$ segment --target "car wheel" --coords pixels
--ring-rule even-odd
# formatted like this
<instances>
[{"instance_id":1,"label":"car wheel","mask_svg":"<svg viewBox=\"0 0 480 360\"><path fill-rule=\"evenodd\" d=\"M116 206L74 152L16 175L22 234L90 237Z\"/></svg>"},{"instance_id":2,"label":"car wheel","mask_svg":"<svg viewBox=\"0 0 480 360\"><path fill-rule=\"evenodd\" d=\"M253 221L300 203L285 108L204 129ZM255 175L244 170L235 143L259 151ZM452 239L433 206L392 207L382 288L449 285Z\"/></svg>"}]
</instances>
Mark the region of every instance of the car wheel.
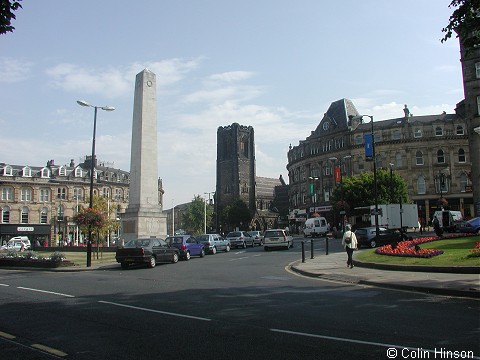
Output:
<instances>
[{"instance_id":1,"label":"car wheel","mask_svg":"<svg viewBox=\"0 0 480 360\"><path fill-rule=\"evenodd\" d=\"M230 245L227 245L225 251L225 252L229 252L230 250Z\"/></svg>"},{"instance_id":2,"label":"car wheel","mask_svg":"<svg viewBox=\"0 0 480 360\"><path fill-rule=\"evenodd\" d=\"M184 257L184 259L188 261L189 259L190 261L191 256L189 251L187 251Z\"/></svg>"},{"instance_id":3,"label":"car wheel","mask_svg":"<svg viewBox=\"0 0 480 360\"><path fill-rule=\"evenodd\" d=\"M174 252L172 256L172 263L177 263L179 260L179 256L177 252Z\"/></svg>"},{"instance_id":4,"label":"car wheel","mask_svg":"<svg viewBox=\"0 0 480 360\"><path fill-rule=\"evenodd\" d=\"M200 256L202 259L205 255L205 251L202 247L200 254Z\"/></svg>"},{"instance_id":5,"label":"car wheel","mask_svg":"<svg viewBox=\"0 0 480 360\"><path fill-rule=\"evenodd\" d=\"M215 255L217 252L217 251L216 247L213 247L211 251L211 254Z\"/></svg>"},{"instance_id":6,"label":"car wheel","mask_svg":"<svg viewBox=\"0 0 480 360\"><path fill-rule=\"evenodd\" d=\"M376 246L377 245L375 240L371 240L370 243L371 248L375 248Z\"/></svg>"},{"instance_id":7,"label":"car wheel","mask_svg":"<svg viewBox=\"0 0 480 360\"><path fill-rule=\"evenodd\" d=\"M156 264L156 260L154 256L151 256L149 261L148 266L150 268L154 268Z\"/></svg>"},{"instance_id":8,"label":"car wheel","mask_svg":"<svg viewBox=\"0 0 480 360\"><path fill-rule=\"evenodd\" d=\"M244 249L248 246L246 246L246 242L243 242L242 246Z\"/></svg>"},{"instance_id":9,"label":"car wheel","mask_svg":"<svg viewBox=\"0 0 480 360\"><path fill-rule=\"evenodd\" d=\"M129 264L126 262L122 262L121 264L121 268L126 270L127 268L128 270Z\"/></svg>"}]
</instances>

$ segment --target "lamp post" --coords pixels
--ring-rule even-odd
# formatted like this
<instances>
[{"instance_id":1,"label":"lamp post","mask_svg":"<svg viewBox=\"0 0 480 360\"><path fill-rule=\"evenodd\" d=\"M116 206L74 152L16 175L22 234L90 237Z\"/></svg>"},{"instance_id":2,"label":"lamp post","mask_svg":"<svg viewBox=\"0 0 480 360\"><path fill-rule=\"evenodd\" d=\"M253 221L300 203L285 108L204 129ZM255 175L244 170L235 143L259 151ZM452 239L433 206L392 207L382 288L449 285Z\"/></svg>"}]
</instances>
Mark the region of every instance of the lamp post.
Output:
<instances>
[{"instance_id":1,"label":"lamp post","mask_svg":"<svg viewBox=\"0 0 480 360\"><path fill-rule=\"evenodd\" d=\"M340 211L342 226L342 232L345 233L345 215L346 213L344 203L344 197L343 178L342 165L344 164L344 160L347 159L351 158L351 155L347 155L342 158L338 159L336 158L338 157L331 157L328 159L334 162L334 167L337 160L338 160L339 164L339 180L341 192L341 198L342 210ZM335 174L335 179L336 177L336 172Z\"/></svg>"},{"instance_id":2,"label":"lamp post","mask_svg":"<svg viewBox=\"0 0 480 360\"><path fill-rule=\"evenodd\" d=\"M96 128L97 112L98 108L105 111L112 111L116 109L114 107L106 106L101 107L92 105L84 100L78 100L77 103L82 106L89 107L94 107L94 124L93 128L92 151L91 156L90 179L90 191L89 208L92 209L93 207L93 194L94 172L95 147L96 135ZM92 229L90 223L88 229L87 254L87 267L91 267L91 260L92 246L91 242L92 234Z\"/></svg>"},{"instance_id":3,"label":"lamp post","mask_svg":"<svg viewBox=\"0 0 480 360\"><path fill-rule=\"evenodd\" d=\"M207 203L205 198L204 207L204 234L208 233L207 232ZM210 195L215 193L213 192L207 192L203 194L206 195L208 195L208 199L210 203Z\"/></svg>"},{"instance_id":4,"label":"lamp post","mask_svg":"<svg viewBox=\"0 0 480 360\"><path fill-rule=\"evenodd\" d=\"M319 179L318 177L313 176L309 176L309 180L313 181L312 182L312 186L311 189L313 208L313 212L311 213L315 214L316 210L317 195L315 189L315 181Z\"/></svg>"},{"instance_id":5,"label":"lamp post","mask_svg":"<svg viewBox=\"0 0 480 360\"><path fill-rule=\"evenodd\" d=\"M378 216L379 212L378 207L378 196L377 183L376 160L375 146L374 131L374 119L372 115L358 115L353 117L352 115L351 120L361 120L365 117L369 117L371 121L371 143L365 143L365 148L366 154L371 152L371 158L373 162L374 187L375 212L374 213L375 218L376 236L380 235L379 234L379 229ZM371 145L371 150L370 148Z\"/></svg>"}]
</instances>

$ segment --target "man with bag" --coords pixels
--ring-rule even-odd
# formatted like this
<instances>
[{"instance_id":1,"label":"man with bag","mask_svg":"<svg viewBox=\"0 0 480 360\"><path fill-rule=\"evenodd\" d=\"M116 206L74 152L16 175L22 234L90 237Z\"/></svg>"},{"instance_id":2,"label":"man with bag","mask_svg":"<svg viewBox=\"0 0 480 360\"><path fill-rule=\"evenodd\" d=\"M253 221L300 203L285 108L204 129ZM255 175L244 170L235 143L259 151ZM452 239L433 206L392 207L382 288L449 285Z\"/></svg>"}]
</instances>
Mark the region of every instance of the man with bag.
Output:
<instances>
[{"instance_id":1,"label":"man with bag","mask_svg":"<svg viewBox=\"0 0 480 360\"><path fill-rule=\"evenodd\" d=\"M347 261L347 267L353 268L354 267L353 263L352 256L354 250L357 249L358 245L357 239L354 233L351 229L351 225L347 224L346 226L345 224L345 232L342 239L342 245L345 249L347 253L348 258Z\"/></svg>"}]
</instances>

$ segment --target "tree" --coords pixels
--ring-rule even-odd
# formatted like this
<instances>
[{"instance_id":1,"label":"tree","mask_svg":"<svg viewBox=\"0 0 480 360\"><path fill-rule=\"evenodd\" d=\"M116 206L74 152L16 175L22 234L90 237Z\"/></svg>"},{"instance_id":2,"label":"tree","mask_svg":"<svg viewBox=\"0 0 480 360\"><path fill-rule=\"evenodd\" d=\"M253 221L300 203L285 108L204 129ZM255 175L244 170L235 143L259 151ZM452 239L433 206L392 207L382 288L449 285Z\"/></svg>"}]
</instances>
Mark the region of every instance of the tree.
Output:
<instances>
[{"instance_id":1,"label":"tree","mask_svg":"<svg viewBox=\"0 0 480 360\"><path fill-rule=\"evenodd\" d=\"M205 209L206 211L206 223L209 224L212 218L212 210L210 206L206 206L206 200L199 195L196 195L186 209L183 215L183 221L185 225L186 229L194 235L198 235L203 234L205 225Z\"/></svg>"},{"instance_id":2,"label":"tree","mask_svg":"<svg viewBox=\"0 0 480 360\"><path fill-rule=\"evenodd\" d=\"M334 207L335 211L345 210L347 214L355 208L369 206L375 204L374 177L372 172L365 172L355 176L343 177L343 196L344 204L341 203L342 199L342 188L340 184L336 186L332 195L332 200L335 205ZM378 204L399 203L400 199L403 204L409 202L407 187L405 181L397 174L386 169L377 169L377 196Z\"/></svg>"},{"instance_id":3,"label":"tree","mask_svg":"<svg viewBox=\"0 0 480 360\"><path fill-rule=\"evenodd\" d=\"M245 229L252 219L252 215L246 203L241 199L237 199L225 208L224 213L225 219L230 226L234 227L238 227L241 229Z\"/></svg>"},{"instance_id":4,"label":"tree","mask_svg":"<svg viewBox=\"0 0 480 360\"><path fill-rule=\"evenodd\" d=\"M480 0L454 0L450 3L449 8L456 8L449 19L449 24L441 30L446 34L441 40L442 43L451 38L454 31L458 34L456 37L460 37L463 46L466 52L473 50L476 47L480 46Z\"/></svg>"},{"instance_id":5,"label":"tree","mask_svg":"<svg viewBox=\"0 0 480 360\"><path fill-rule=\"evenodd\" d=\"M15 14L12 12L17 10L22 7L20 3L21 0L16 1L6 0L0 0L0 34L5 34L8 32L13 32L14 28L11 24L11 20L16 18Z\"/></svg>"}]
</instances>

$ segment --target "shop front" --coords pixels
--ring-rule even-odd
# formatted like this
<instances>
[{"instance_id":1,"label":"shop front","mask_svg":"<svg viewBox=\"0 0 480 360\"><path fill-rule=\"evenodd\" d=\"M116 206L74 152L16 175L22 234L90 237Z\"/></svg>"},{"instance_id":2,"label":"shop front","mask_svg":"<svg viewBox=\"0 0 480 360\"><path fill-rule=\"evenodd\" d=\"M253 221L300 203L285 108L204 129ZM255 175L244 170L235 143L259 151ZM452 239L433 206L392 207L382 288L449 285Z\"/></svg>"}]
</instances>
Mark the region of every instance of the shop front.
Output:
<instances>
[{"instance_id":1,"label":"shop front","mask_svg":"<svg viewBox=\"0 0 480 360\"><path fill-rule=\"evenodd\" d=\"M0 244L3 245L7 243L9 239L15 236L28 236L29 239L32 245L32 249L35 249L35 247L44 246L48 246L50 235L51 229L51 225L47 224L0 224Z\"/></svg>"}]
</instances>

